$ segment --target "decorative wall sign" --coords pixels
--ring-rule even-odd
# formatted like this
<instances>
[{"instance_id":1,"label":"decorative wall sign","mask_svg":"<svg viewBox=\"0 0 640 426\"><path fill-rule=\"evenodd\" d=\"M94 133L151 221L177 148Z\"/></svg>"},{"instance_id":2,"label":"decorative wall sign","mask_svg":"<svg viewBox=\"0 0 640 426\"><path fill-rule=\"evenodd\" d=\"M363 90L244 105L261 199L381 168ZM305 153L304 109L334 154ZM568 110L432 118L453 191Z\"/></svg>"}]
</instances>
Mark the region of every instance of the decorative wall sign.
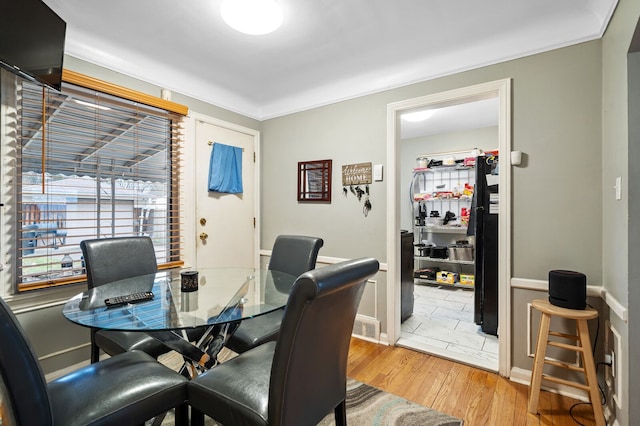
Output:
<instances>
[{"instance_id":1,"label":"decorative wall sign","mask_svg":"<svg viewBox=\"0 0 640 426\"><path fill-rule=\"evenodd\" d=\"M346 186L364 184L372 184L372 162L364 163L346 165L342 166L342 185Z\"/></svg>"},{"instance_id":2,"label":"decorative wall sign","mask_svg":"<svg viewBox=\"0 0 640 426\"><path fill-rule=\"evenodd\" d=\"M343 195L346 197L350 191L355 196L360 203L364 195L363 212L364 216L367 216L372 207L371 203L369 199L370 194L370 190L369 186L372 182L372 163L363 163L346 165L342 166Z\"/></svg>"}]
</instances>

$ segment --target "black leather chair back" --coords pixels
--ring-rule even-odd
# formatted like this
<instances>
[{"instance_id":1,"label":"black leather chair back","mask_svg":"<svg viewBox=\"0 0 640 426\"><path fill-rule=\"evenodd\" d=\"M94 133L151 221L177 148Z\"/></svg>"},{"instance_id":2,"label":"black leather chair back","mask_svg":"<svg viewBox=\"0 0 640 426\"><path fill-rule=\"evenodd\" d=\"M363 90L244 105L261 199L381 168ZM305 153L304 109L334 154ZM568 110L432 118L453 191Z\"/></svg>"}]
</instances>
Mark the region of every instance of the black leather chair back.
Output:
<instances>
[{"instance_id":1,"label":"black leather chair back","mask_svg":"<svg viewBox=\"0 0 640 426\"><path fill-rule=\"evenodd\" d=\"M140 275L149 274L157 272L157 263L152 241L149 237L143 236L139 237L123 237L83 240L80 245L83 253L86 269L88 287L93 288L111 282Z\"/></svg>"},{"instance_id":2,"label":"black leather chair back","mask_svg":"<svg viewBox=\"0 0 640 426\"><path fill-rule=\"evenodd\" d=\"M317 258L318 254L324 243L323 239L315 237L291 235L279 235L273 245L268 267L271 270L284 272L297 277L305 272L315 268Z\"/></svg>"},{"instance_id":3,"label":"black leather chair back","mask_svg":"<svg viewBox=\"0 0 640 426\"><path fill-rule=\"evenodd\" d=\"M269 270L284 272L297 277L304 272L314 269L319 251L323 245L323 239L315 237L288 235L281 235L276 238L269 263ZM242 353L267 342L277 340L283 311L279 310L268 314L244 320L226 342L228 348L238 353ZM281 281L276 279L272 282L277 290L288 294L293 284L290 280Z\"/></svg>"},{"instance_id":4,"label":"black leather chair back","mask_svg":"<svg viewBox=\"0 0 640 426\"><path fill-rule=\"evenodd\" d=\"M285 312L275 350L271 372L269 395L269 424L295 424L304 418L308 424L316 424L346 398L346 374L349 345L356 313L364 290L365 282L379 270L379 262L373 257L348 261L306 272L299 277L292 288Z\"/></svg>"},{"instance_id":5,"label":"black leather chair back","mask_svg":"<svg viewBox=\"0 0 640 426\"><path fill-rule=\"evenodd\" d=\"M9 394L9 400L12 413L18 425L53 425L53 420L51 408L46 386L46 382L34 351L24 336L24 331L10 309L2 299L0 299L0 376Z\"/></svg>"},{"instance_id":6,"label":"black leather chair back","mask_svg":"<svg viewBox=\"0 0 640 426\"><path fill-rule=\"evenodd\" d=\"M86 268L87 284L89 289L115 281L133 277L157 272L157 263L152 240L145 236L134 236L84 240L80 244ZM91 343L90 359L92 363L98 362L100 355L100 348L112 355L136 348L144 351L155 357L169 350L166 346L149 336L141 333L131 332L103 331L91 329L90 333ZM132 289L130 293L141 291L140 289Z\"/></svg>"}]
</instances>

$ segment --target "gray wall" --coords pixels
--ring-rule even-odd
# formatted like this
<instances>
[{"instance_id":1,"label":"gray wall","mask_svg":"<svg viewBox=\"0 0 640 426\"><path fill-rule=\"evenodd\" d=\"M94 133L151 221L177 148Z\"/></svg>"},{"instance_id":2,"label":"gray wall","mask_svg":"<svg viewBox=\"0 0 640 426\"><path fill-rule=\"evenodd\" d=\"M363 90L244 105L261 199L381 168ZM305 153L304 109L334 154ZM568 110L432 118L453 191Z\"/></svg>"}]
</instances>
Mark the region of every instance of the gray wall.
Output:
<instances>
[{"instance_id":1,"label":"gray wall","mask_svg":"<svg viewBox=\"0 0 640 426\"><path fill-rule=\"evenodd\" d=\"M640 218L640 188L636 183L640 181L640 166L633 160L640 158L640 51L630 55L629 74L629 176L628 181L635 184L629 186L629 218ZM629 251L628 276L633 278L628 281L628 292L629 306L640 306L640 265L637 261L640 257L640 228L637 220L632 220L629 224L629 237L628 241ZM640 395L640 366L636 363L629 363L629 395ZM629 341L628 354L628 359L635 360L640 359L640 339L637 332L625 340ZM628 322L632 324L640 324L640 310L631 310L629 314ZM640 407L631 407L630 418L640 418Z\"/></svg>"},{"instance_id":2,"label":"gray wall","mask_svg":"<svg viewBox=\"0 0 640 426\"><path fill-rule=\"evenodd\" d=\"M627 163L628 153L627 69L627 53L640 10L638 2L624 1L619 4L603 40L603 82L602 86L603 98L602 169L603 188L602 205L604 218L603 225L603 241L604 287L618 300L626 306L628 302L627 297L627 286L628 278L627 271L628 259L620 253L627 253L628 209L628 197L626 193L631 184L628 179ZM613 188L617 175L622 177L625 194L620 201L615 201Z\"/></svg>"},{"instance_id":3,"label":"gray wall","mask_svg":"<svg viewBox=\"0 0 640 426\"><path fill-rule=\"evenodd\" d=\"M81 362L87 362L90 356L89 341L90 333L88 328L73 324L62 316L62 306L53 306L18 314L17 317L29 338L31 344L40 360L40 364L45 374L51 373Z\"/></svg>"},{"instance_id":4,"label":"gray wall","mask_svg":"<svg viewBox=\"0 0 640 426\"><path fill-rule=\"evenodd\" d=\"M270 248L279 233L302 233L324 237L325 244L319 255L343 258L374 256L384 263L386 256L386 182L374 182L370 187L372 209L366 218L363 213L362 204L350 193L345 197L342 192L341 171L343 165L368 162L375 164L385 164L386 156L386 101L374 102L367 96L349 101L266 121L262 128L262 236L262 248ZM298 203L296 196L297 186L296 173L298 161L333 159L332 203Z\"/></svg>"},{"instance_id":5,"label":"gray wall","mask_svg":"<svg viewBox=\"0 0 640 426\"><path fill-rule=\"evenodd\" d=\"M640 1L622 0L619 4L603 40L603 134L602 138L603 186L603 281L606 291L628 309L628 320L624 321L612 312L608 317L612 326L621 334L622 359L618 358L624 373L619 378L622 382L622 387L627 397L622 400L622 410L618 410L608 397L608 405L617 416L618 424L632 424L640 418L640 407L636 402L640 393L640 368L637 362L640 357L640 334L628 326L640 324L640 310L629 308L640 306L639 275L640 271L639 236L637 218L640 211L638 200L638 179L640 175L640 167L637 163L640 153L640 126L639 122L640 112L640 60L637 53L627 62L628 53L635 31L636 45L640 37L637 26L640 15ZM612 188L617 176L623 177L623 199L616 202Z\"/></svg>"},{"instance_id":6,"label":"gray wall","mask_svg":"<svg viewBox=\"0 0 640 426\"><path fill-rule=\"evenodd\" d=\"M513 168L513 272L516 277L545 279L549 269L562 267L584 271L592 282L601 283L601 180L600 139L601 83L600 42L594 41L484 68L322 107L316 109L269 120L263 123L263 220L262 233L263 247L269 247L279 232L303 230L326 237L322 255L340 257L373 255L386 262L385 213L386 192L383 183L374 183L372 196L373 210L366 219L358 208L353 208L353 200L340 197L340 183L334 180L334 202L328 205L298 204L295 199L295 166L298 161L331 158L334 162L334 179L339 179L340 165L367 161L384 164L386 157L386 107L388 103L508 77L513 78L513 149L526 153L526 167ZM577 254L576 247L589 247Z\"/></svg>"}]
</instances>

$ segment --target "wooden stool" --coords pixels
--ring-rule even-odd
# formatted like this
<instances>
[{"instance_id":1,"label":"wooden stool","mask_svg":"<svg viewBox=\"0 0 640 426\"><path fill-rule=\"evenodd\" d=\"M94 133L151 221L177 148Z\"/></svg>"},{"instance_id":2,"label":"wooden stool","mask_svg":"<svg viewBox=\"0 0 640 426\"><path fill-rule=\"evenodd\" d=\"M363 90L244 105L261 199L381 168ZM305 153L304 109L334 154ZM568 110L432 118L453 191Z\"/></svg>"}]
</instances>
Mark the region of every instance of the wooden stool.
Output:
<instances>
[{"instance_id":1,"label":"wooden stool","mask_svg":"<svg viewBox=\"0 0 640 426\"><path fill-rule=\"evenodd\" d=\"M531 389L528 405L528 411L533 414L537 413L541 383L543 379L549 381L573 387L587 391L593 408L595 419L597 426L605 425L603 412L601 404L590 338L587 324L587 320L597 318L598 313L595 309L588 307L583 310L568 309L553 305L546 300L533 300L531 305L541 313L541 318L530 385ZM580 353L582 361L582 367L567 363L546 358L547 345L574 351ZM544 363L574 371L582 372L585 376L586 384L566 380L551 376L543 373ZM578 336L570 335L549 330L550 322L552 316L576 320ZM578 343L574 345L548 340L550 335L567 339L574 340Z\"/></svg>"}]
</instances>

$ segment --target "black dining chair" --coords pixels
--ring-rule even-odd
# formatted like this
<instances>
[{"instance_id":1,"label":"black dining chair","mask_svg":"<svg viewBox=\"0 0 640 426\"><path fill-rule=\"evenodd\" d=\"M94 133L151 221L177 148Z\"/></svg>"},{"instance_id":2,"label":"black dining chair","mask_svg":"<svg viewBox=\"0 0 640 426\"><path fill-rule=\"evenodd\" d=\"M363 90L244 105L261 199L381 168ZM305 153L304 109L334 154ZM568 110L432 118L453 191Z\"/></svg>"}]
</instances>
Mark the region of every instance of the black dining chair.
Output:
<instances>
[{"instance_id":1,"label":"black dining chair","mask_svg":"<svg viewBox=\"0 0 640 426\"><path fill-rule=\"evenodd\" d=\"M281 235L276 238L273 246L268 268L270 270L283 272L297 277L303 273L315 268L318 254L324 243L323 239L315 237L291 235ZM242 353L252 348L270 341L276 340L279 332L283 314L283 310L279 310L253 318L243 320L236 330L227 340L226 347L237 353Z\"/></svg>"},{"instance_id":2,"label":"black dining chair","mask_svg":"<svg viewBox=\"0 0 640 426\"><path fill-rule=\"evenodd\" d=\"M192 425L204 425L204 414L225 425L315 425L333 410L337 425L346 425L346 367L352 329L366 281L379 270L379 262L372 258L364 258L327 266L304 273L296 281L291 290L277 340L251 349L193 379L187 386Z\"/></svg>"},{"instance_id":3,"label":"black dining chair","mask_svg":"<svg viewBox=\"0 0 640 426\"><path fill-rule=\"evenodd\" d=\"M115 281L140 275L157 273L157 263L152 240L145 236L135 237L122 237L84 240L80 244L84 259L86 270L88 289L94 288ZM145 332L125 331L101 330L91 329L91 363L99 361L100 349L111 356L133 350L141 350L155 358L172 350L158 340Z\"/></svg>"},{"instance_id":4,"label":"black dining chair","mask_svg":"<svg viewBox=\"0 0 640 426\"><path fill-rule=\"evenodd\" d=\"M47 384L36 356L18 321L6 303L0 297L0 381L8 398L1 402L10 408L5 412L15 421L6 424L47 426L51 425L79 426L84 425L142 424L146 421L172 409L176 409L175 425L186 425L188 421L186 378L159 363L152 357L140 351L128 352L74 371Z\"/></svg>"}]
</instances>

